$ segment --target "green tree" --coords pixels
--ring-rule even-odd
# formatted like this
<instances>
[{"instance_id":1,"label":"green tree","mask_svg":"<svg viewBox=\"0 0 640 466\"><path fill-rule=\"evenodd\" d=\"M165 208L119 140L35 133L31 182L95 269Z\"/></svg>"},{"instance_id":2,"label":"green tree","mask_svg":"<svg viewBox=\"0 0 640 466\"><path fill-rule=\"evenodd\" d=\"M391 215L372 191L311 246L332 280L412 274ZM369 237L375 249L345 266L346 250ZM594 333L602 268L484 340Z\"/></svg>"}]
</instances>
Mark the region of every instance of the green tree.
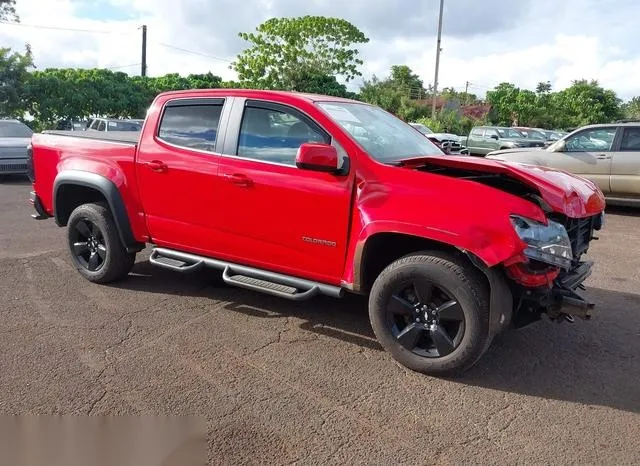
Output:
<instances>
[{"instance_id":1,"label":"green tree","mask_svg":"<svg viewBox=\"0 0 640 466\"><path fill-rule=\"evenodd\" d=\"M15 8L15 0L0 0L0 20L10 20L14 21L19 22L19 18L16 13Z\"/></svg>"},{"instance_id":2,"label":"green tree","mask_svg":"<svg viewBox=\"0 0 640 466\"><path fill-rule=\"evenodd\" d=\"M622 107L624 114L625 118L631 119L635 119L640 120L640 96L635 96L630 101L625 103Z\"/></svg>"},{"instance_id":3,"label":"green tree","mask_svg":"<svg viewBox=\"0 0 640 466\"><path fill-rule=\"evenodd\" d=\"M239 33L240 37L252 45L239 54L236 61L230 66L238 73L239 81L251 87L278 89L289 89L300 86L300 79L296 77L300 72L330 76L343 76L347 82L361 74L358 68L363 62L358 57L359 52L356 45L370 41L360 30L346 20L319 16L306 16L293 18L272 18L258 26L255 33Z\"/></svg>"},{"instance_id":4,"label":"green tree","mask_svg":"<svg viewBox=\"0 0 640 466\"><path fill-rule=\"evenodd\" d=\"M7 117L22 117L24 113L25 102L24 101L24 86L29 74L29 69L33 67L33 60L30 47L27 45L25 54L14 52L8 48L0 48L0 116Z\"/></svg>"},{"instance_id":5,"label":"green tree","mask_svg":"<svg viewBox=\"0 0 640 466\"><path fill-rule=\"evenodd\" d=\"M558 92L555 96L555 102L562 115L560 115L564 127L575 127L590 124L611 122L622 117L621 101L613 90L606 89L602 88L596 80L589 81L585 80L576 80L567 88Z\"/></svg>"}]
</instances>

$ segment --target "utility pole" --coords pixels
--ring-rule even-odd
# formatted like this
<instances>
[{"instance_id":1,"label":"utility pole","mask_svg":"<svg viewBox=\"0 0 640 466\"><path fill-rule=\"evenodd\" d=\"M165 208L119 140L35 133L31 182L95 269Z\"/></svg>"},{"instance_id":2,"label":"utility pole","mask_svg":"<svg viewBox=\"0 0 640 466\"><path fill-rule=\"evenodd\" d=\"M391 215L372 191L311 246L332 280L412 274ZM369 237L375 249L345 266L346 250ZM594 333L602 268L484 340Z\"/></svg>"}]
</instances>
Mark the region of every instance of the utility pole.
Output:
<instances>
[{"instance_id":1,"label":"utility pole","mask_svg":"<svg viewBox=\"0 0 640 466\"><path fill-rule=\"evenodd\" d=\"M440 55L441 49L441 36L442 30L443 12L443 8L444 0L440 0L439 18L437 36L436 60L435 65L435 73L433 90L432 111L432 118L435 118L436 112L436 104L438 84L439 64Z\"/></svg>"},{"instance_id":2,"label":"utility pole","mask_svg":"<svg viewBox=\"0 0 640 466\"><path fill-rule=\"evenodd\" d=\"M465 104L468 104L468 88L470 84L470 82L468 81L466 81L465 86L465 94L464 101L465 99Z\"/></svg>"},{"instance_id":3,"label":"utility pole","mask_svg":"<svg viewBox=\"0 0 640 466\"><path fill-rule=\"evenodd\" d=\"M146 76L147 72L147 26L143 24L142 29L142 49L141 54L142 52L141 61L141 76Z\"/></svg>"}]
</instances>

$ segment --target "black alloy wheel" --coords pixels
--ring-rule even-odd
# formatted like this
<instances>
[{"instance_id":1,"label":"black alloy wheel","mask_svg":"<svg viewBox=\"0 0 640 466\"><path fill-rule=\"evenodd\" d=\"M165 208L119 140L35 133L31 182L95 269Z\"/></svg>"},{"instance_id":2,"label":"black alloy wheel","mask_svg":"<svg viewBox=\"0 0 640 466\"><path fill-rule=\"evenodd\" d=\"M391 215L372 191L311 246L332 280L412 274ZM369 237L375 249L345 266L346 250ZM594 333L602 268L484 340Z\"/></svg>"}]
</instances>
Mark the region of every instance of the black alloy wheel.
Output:
<instances>
[{"instance_id":1,"label":"black alloy wheel","mask_svg":"<svg viewBox=\"0 0 640 466\"><path fill-rule=\"evenodd\" d=\"M382 271L373 284L369 298L369 313L371 325L376 337L385 350L398 362L409 369L431 375L458 375L473 365L484 354L492 340L489 331L489 293L488 286L478 270L458 254L440 251L421 251L401 258L391 263Z\"/></svg>"},{"instance_id":2,"label":"black alloy wheel","mask_svg":"<svg viewBox=\"0 0 640 466\"><path fill-rule=\"evenodd\" d=\"M464 313L458 301L453 297L451 293L432 283L417 281L407 284L401 285L397 292L391 295L387 304L387 322L391 333L402 346L413 353L422 357L435 358L446 356L454 351L460 344L464 335L465 327L465 318Z\"/></svg>"},{"instance_id":3,"label":"black alloy wheel","mask_svg":"<svg viewBox=\"0 0 640 466\"><path fill-rule=\"evenodd\" d=\"M107 283L119 280L126 277L132 268L135 261L136 253L127 251L119 237L117 226L106 203L88 203L76 207L70 216L67 225L67 240L72 260L80 274L90 281L97 283Z\"/></svg>"},{"instance_id":4,"label":"black alloy wheel","mask_svg":"<svg viewBox=\"0 0 640 466\"><path fill-rule=\"evenodd\" d=\"M78 220L70 232L70 239L72 244L73 252L78 263L91 272L96 272L103 266L107 258L108 253L103 234L99 227L87 218L85 217Z\"/></svg>"}]
</instances>

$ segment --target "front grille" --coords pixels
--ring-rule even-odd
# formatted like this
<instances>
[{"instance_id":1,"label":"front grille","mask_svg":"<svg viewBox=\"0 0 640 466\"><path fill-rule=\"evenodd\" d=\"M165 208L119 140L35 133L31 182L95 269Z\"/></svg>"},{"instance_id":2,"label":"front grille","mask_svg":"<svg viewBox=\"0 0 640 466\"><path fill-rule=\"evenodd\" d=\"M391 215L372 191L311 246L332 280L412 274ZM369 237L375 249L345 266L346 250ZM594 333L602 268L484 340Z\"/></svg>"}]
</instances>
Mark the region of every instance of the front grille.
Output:
<instances>
[{"instance_id":1,"label":"front grille","mask_svg":"<svg viewBox=\"0 0 640 466\"><path fill-rule=\"evenodd\" d=\"M600 228L601 217L598 215L582 218L572 218L561 215L553 215L549 218L564 225L566 229L571 242L574 263L579 262L581 255L587 252L590 243L594 236L594 231Z\"/></svg>"},{"instance_id":2,"label":"front grille","mask_svg":"<svg viewBox=\"0 0 640 466\"><path fill-rule=\"evenodd\" d=\"M17 164L0 164L0 173L5 172L22 172L27 171L27 164L25 163L21 163Z\"/></svg>"}]
</instances>

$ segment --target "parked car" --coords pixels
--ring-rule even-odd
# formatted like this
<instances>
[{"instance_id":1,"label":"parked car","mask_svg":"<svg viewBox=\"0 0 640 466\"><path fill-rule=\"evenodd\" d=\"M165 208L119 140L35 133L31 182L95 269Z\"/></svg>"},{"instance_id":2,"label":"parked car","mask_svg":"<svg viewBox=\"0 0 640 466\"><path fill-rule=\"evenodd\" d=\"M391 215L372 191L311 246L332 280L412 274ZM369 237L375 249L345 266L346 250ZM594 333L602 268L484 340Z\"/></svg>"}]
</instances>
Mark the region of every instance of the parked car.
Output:
<instances>
[{"instance_id":1,"label":"parked car","mask_svg":"<svg viewBox=\"0 0 640 466\"><path fill-rule=\"evenodd\" d=\"M83 121L71 120L60 120L56 126L56 130L77 131L82 131L86 130L88 123Z\"/></svg>"},{"instance_id":2,"label":"parked car","mask_svg":"<svg viewBox=\"0 0 640 466\"><path fill-rule=\"evenodd\" d=\"M33 132L28 126L18 120L8 119L0 120L0 175L11 174L27 174L27 148L30 143Z\"/></svg>"},{"instance_id":3,"label":"parked car","mask_svg":"<svg viewBox=\"0 0 640 466\"><path fill-rule=\"evenodd\" d=\"M543 148L545 144L543 140L530 139L516 129L506 127L488 126L479 126L472 129L465 143L470 154L483 156L494 150L524 147L536 147Z\"/></svg>"},{"instance_id":4,"label":"parked car","mask_svg":"<svg viewBox=\"0 0 640 466\"><path fill-rule=\"evenodd\" d=\"M135 119L120 119L98 118L91 118L87 124L86 129L92 131L101 131L105 132L114 131L141 131L143 122L143 120Z\"/></svg>"},{"instance_id":5,"label":"parked car","mask_svg":"<svg viewBox=\"0 0 640 466\"><path fill-rule=\"evenodd\" d=\"M565 134L560 132L542 129L543 128L517 127L512 127L521 133L525 135L528 139L534 139L538 140L543 141L546 147L558 140Z\"/></svg>"},{"instance_id":6,"label":"parked car","mask_svg":"<svg viewBox=\"0 0 640 466\"><path fill-rule=\"evenodd\" d=\"M446 153L449 154L457 154L464 155L468 154L468 150L461 143L461 138L457 135L450 133L435 133L428 127L420 123L415 122L409 124L423 134Z\"/></svg>"},{"instance_id":7,"label":"parked car","mask_svg":"<svg viewBox=\"0 0 640 466\"><path fill-rule=\"evenodd\" d=\"M486 156L492 159L531 164L563 170L588 179L597 184L610 204L631 205L640 205L640 122L592 125L580 128L567 135L544 150L530 150L524 149L496 151Z\"/></svg>"},{"instance_id":8,"label":"parked car","mask_svg":"<svg viewBox=\"0 0 640 466\"><path fill-rule=\"evenodd\" d=\"M136 253L151 244L150 263L184 274L206 267L221 270L221 279L228 284L300 302L320 294L339 298L348 292L368 295L371 326L382 347L407 368L431 374L456 374L471 366L482 356L497 333L538 320L544 314L555 320L571 320L570 315L589 319L593 305L576 291L590 274L592 262L582 260L595 231L603 226L604 198L594 183L562 172L463 156L448 156L415 129L380 108L365 103L326 96L273 91L217 89L162 93L152 102L142 133L46 133L33 136L29 166L35 219L54 217L58 226L66 226L69 257L81 275L91 282L106 283L125 278L134 264Z\"/></svg>"}]
</instances>

